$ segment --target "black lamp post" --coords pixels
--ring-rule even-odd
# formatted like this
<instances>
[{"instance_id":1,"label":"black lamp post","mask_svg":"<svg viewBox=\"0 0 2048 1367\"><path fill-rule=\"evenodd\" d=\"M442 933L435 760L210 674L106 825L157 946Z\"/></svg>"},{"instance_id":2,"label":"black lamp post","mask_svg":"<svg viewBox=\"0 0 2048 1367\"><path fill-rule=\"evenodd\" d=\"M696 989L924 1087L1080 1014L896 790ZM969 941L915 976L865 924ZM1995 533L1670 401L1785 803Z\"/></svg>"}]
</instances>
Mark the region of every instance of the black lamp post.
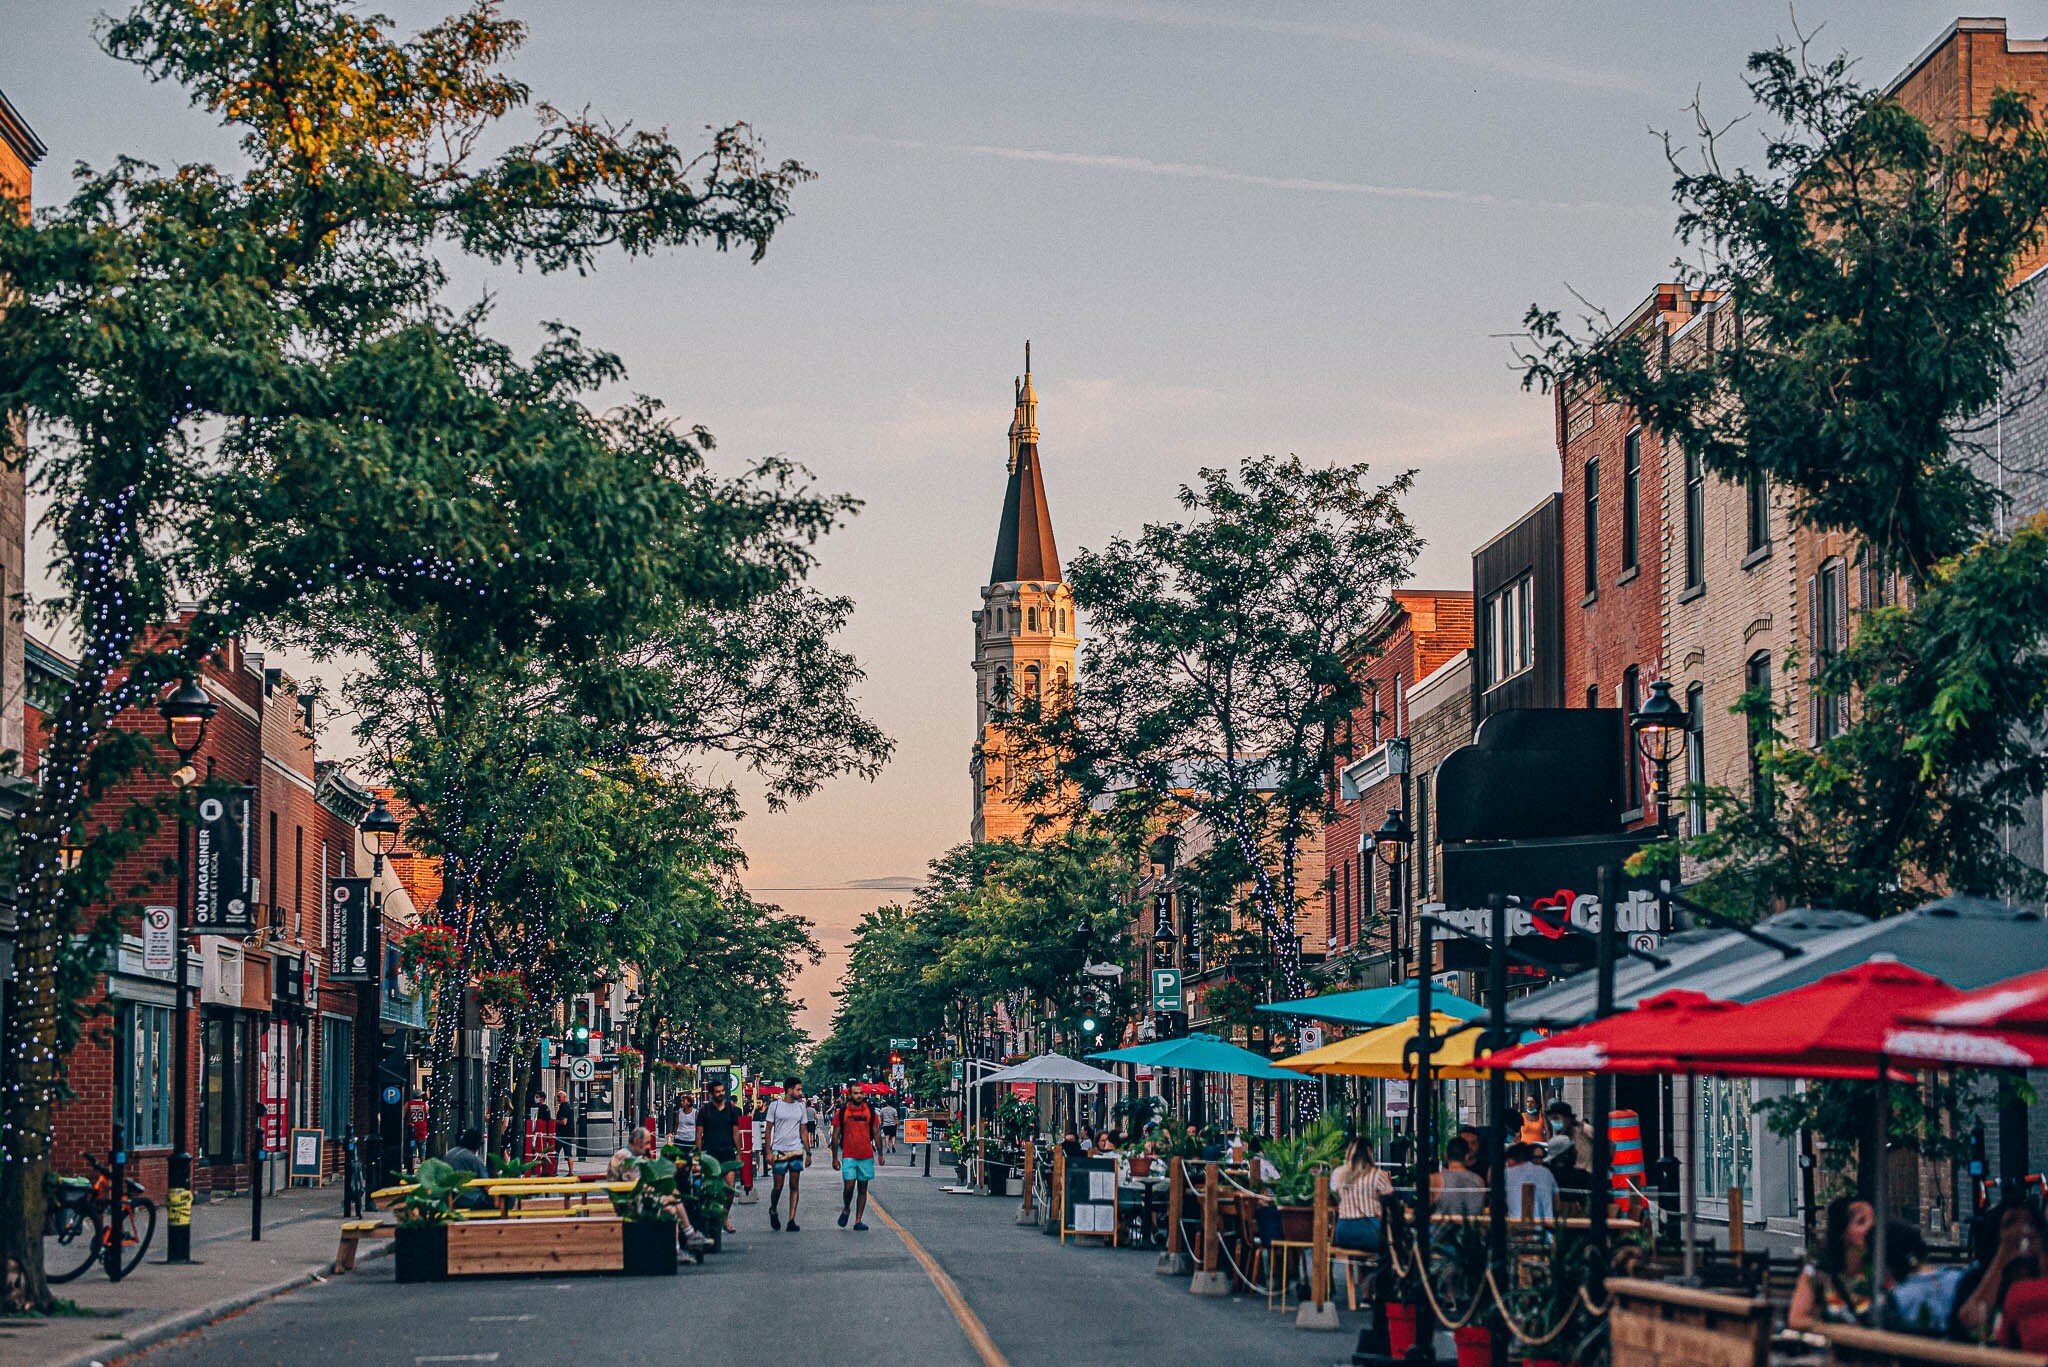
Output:
<instances>
[{"instance_id":1,"label":"black lamp post","mask_svg":"<svg viewBox=\"0 0 2048 1367\"><path fill-rule=\"evenodd\" d=\"M189 1129L189 1102L192 1083L190 1064L190 985L184 943L191 910L191 791L198 778L192 760L203 743L208 724L217 708L195 679L188 679L158 705L169 739L181 762L172 779L179 789L176 912L172 929L172 957L176 979L174 1098L175 1149L168 1169L166 1259L172 1263L191 1263L192 1158Z\"/></svg>"},{"instance_id":2,"label":"black lamp post","mask_svg":"<svg viewBox=\"0 0 2048 1367\"><path fill-rule=\"evenodd\" d=\"M1690 723L1688 712L1672 697L1670 682L1660 679L1652 684L1649 695L1628 721L1638 752L1655 765L1657 794L1657 829L1659 837L1669 839L1676 834L1669 803L1670 770L1673 763L1684 754ZM1666 1196L1666 1205L1675 1204L1680 1172L1675 1150L1676 1105L1673 1079L1667 1073L1660 1082L1661 1135L1665 1153L1654 1166L1653 1182ZM1657 892L1659 933L1667 936L1675 930L1670 893L1671 879L1659 878Z\"/></svg>"},{"instance_id":3,"label":"black lamp post","mask_svg":"<svg viewBox=\"0 0 2048 1367\"><path fill-rule=\"evenodd\" d=\"M379 886L385 858L396 848L401 838L401 826L381 796L376 798L370 811L358 824L359 841L372 860L372 900L370 912L377 936L375 943L382 945L382 891ZM373 1081L372 1094L378 1092L374 1082L379 1073L380 1024L383 977L381 962L370 984L357 984L358 1015L361 1022L358 1032L368 1047L357 1050ZM384 1170L389 1155L384 1151L383 1136L396 1130L396 1123L387 1125L381 1115L375 1128L378 1136L376 1166L381 1181L392 1175Z\"/></svg>"},{"instance_id":4,"label":"black lamp post","mask_svg":"<svg viewBox=\"0 0 2048 1367\"><path fill-rule=\"evenodd\" d=\"M1412 949L1412 929L1408 924L1409 899L1405 867L1408 847L1415 837L1401 808L1389 808L1386 818L1373 835L1375 854L1391 870L1394 898L1395 928L1392 939L1402 971L1401 976L1406 978Z\"/></svg>"},{"instance_id":5,"label":"black lamp post","mask_svg":"<svg viewBox=\"0 0 2048 1367\"><path fill-rule=\"evenodd\" d=\"M1672 834L1669 800L1669 768L1685 751L1690 719L1685 709L1672 697L1670 682L1660 679L1651 685L1650 694L1629 721L1639 753L1656 766L1658 831L1664 836Z\"/></svg>"}]
</instances>

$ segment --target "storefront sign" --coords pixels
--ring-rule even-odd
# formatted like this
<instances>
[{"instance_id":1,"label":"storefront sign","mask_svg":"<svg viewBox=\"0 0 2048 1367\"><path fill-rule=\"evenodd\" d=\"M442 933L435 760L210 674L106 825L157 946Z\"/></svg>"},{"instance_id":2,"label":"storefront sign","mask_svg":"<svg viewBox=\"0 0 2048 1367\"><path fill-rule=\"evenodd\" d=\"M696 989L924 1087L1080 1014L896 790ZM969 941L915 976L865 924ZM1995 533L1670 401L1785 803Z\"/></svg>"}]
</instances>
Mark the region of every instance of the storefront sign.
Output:
<instances>
[{"instance_id":1,"label":"storefront sign","mask_svg":"<svg viewBox=\"0 0 2048 1367\"><path fill-rule=\"evenodd\" d=\"M1600 929L1601 908L1596 894L1560 889L1540 898L1531 899L1531 907L1510 907L1506 914L1510 938L1537 937L1556 940L1568 933L1566 927L1588 935ZM1617 927L1624 936L1654 935L1659 930L1659 910L1655 892L1645 889L1625 892L1617 907ZM1490 931L1491 911L1484 909L1431 910L1430 914L1473 935L1486 936ZM1459 938L1442 926L1433 926L1432 937L1439 940Z\"/></svg>"},{"instance_id":2,"label":"storefront sign","mask_svg":"<svg viewBox=\"0 0 2048 1367\"><path fill-rule=\"evenodd\" d=\"M373 983L378 981L382 962L381 933L377 911L372 902L369 880L360 878L335 879L330 886L328 977L339 982Z\"/></svg>"},{"instance_id":3,"label":"storefront sign","mask_svg":"<svg viewBox=\"0 0 2048 1367\"><path fill-rule=\"evenodd\" d=\"M169 976L174 969L174 927L175 909L170 907L153 906L144 908L142 918L143 962L144 972Z\"/></svg>"},{"instance_id":4,"label":"storefront sign","mask_svg":"<svg viewBox=\"0 0 2048 1367\"><path fill-rule=\"evenodd\" d=\"M323 1132L317 1128L296 1128L291 1131L290 1158L290 1178L317 1179L321 1176L324 1140Z\"/></svg>"},{"instance_id":5,"label":"storefront sign","mask_svg":"<svg viewBox=\"0 0 2048 1367\"><path fill-rule=\"evenodd\" d=\"M191 930L195 933L213 933L242 937L255 933L257 920L251 880L254 864L251 850L253 789L241 789L226 793L202 796L197 802L194 854L194 900Z\"/></svg>"}]
</instances>

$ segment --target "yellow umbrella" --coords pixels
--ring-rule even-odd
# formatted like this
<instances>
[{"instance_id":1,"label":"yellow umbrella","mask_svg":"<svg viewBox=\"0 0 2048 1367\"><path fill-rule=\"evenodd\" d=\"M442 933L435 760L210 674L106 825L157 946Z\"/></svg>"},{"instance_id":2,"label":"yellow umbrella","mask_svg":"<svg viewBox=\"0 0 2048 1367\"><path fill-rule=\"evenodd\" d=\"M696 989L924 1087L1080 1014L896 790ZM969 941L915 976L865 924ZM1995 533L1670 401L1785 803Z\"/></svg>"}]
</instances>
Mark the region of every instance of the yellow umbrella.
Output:
<instances>
[{"instance_id":1,"label":"yellow umbrella","mask_svg":"<svg viewBox=\"0 0 2048 1367\"><path fill-rule=\"evenodd\" d=\"M1294 1056L1276 1061L1276 1066L1318 1075L1350 1076L1392 1079L1410 1078L1415 1073L1412 1059L1404 1058L1407 1044L1418 1035L1419 1016L1389 1025ZM1438 1078L1465 1079L1490 1077L1490 1072L1482 1066L1475 1066L1474 1055L1482 1032L1447 1014L1432 1013L1432 1034L1445 1040L1432 1059L1432 1074ZM1509 1077L1519 1080L1523 1075L1510 1073Z\"/></svg>"}]
</instances>

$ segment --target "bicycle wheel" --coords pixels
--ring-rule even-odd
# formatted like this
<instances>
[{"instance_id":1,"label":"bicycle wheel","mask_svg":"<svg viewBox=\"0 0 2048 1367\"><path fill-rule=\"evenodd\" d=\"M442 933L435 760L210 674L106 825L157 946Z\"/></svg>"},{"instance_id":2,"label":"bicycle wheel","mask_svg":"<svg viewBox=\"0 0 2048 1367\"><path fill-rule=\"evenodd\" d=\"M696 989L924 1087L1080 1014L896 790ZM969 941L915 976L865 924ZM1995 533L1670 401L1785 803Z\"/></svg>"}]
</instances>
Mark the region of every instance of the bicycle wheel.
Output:
<instances>
[{"instance_id":1,"label":"bicycle wheel","mask_svg":"<svg viewBox=\"0 0 2048 1367\"><path fill-rule=\"evenodd\" d=\"M53 1285L74 1281L92 1266L100 1251L102 1226L97 1211L68 1207L54 1207L46 1217L43 1244L43 1256L46 1280Z\"/></svg>"},{"instance_id":2,"label":"bicycle wheel","mask_svg":"<svg viewBox=\"0 0 2048 1367\"><path fill-rule=\"evenodd\" d=\"M131 1196L127 1202L125 1228L122 1234L122 1245L117 1273L110 1273L111 1279L118 1281L130 1273L142 1260L152 1239L157 1220L157 1211L153 1201L145 1197Z\"/></svg>"}]
</instances>

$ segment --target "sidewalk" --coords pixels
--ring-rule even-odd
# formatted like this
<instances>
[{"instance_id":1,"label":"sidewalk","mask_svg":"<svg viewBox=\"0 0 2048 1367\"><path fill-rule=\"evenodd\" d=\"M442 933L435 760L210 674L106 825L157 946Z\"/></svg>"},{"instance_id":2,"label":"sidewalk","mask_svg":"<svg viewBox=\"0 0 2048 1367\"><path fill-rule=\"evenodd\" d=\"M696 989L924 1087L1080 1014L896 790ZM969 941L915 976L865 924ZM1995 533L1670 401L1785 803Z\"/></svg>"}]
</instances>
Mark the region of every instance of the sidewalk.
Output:
<instances>
[{"instance_id":1,"label":"sidewalk","mask_svg":"<svg viewBox=\"0 0 2048 1367\"><path fill-rule=\"evenodd\" d=\"M245 1198L211 1201L194 1207L193 1267L175 1269L162 1262L166 1231L160 1221L145 1261L120 1283L111 1283L97 1270L53 1291L94 1313L90 1316L0 1320L0 1359L13 1367L75 1367L111 1362L329 1274L339 1239L341 1196L338 1187L297 1190L264 1198L262 1241L250 1241L250 1201ZM364 1241L357 1262L389 1254L389 1241Z\"/></svg>"}]
</instances>

